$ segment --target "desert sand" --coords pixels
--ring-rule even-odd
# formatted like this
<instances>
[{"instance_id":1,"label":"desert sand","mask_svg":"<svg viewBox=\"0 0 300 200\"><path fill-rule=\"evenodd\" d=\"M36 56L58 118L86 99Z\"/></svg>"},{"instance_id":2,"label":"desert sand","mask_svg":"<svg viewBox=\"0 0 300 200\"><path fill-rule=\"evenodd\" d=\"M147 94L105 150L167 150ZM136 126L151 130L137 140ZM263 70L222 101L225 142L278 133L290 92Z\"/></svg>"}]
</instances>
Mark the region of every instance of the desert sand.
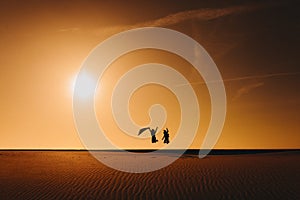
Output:
<instances>
[{"instance_id":1,"label":"desert sand","mask_svg":"<svg viewBox=\"0 0 300 200\"><path fill-rule=\"evenodd\" d=\"M0 199L120 199L300 199L300 156L299 152L257 154L251 155L210 155L201 160L195 155L186 154L167 167L153 172L138 174L121 172L105 166L85 151L0 151Z\"/></svg>"}]
</instances>

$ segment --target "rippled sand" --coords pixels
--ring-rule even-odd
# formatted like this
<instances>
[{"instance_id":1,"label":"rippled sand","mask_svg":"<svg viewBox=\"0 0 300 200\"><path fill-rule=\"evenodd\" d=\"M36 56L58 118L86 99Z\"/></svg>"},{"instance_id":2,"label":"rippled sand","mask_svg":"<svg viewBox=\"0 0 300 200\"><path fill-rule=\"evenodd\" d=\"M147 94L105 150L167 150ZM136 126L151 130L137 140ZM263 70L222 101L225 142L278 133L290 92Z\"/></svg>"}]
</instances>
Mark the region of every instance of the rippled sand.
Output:
<instances>
[{"instance_id":1,"label":"rippled sand","mask_svg":"<svg viewBox=\"0 0 300 200\"><path fill-rule=\"evenodd\" d=\"M140 174L127 173L114 170L100 163L87 152L81 151L1 151L0 156L0 199L116 199L300 199L300 153L278 153L250 155L233 155L211 156L201 159L194 155L185 155L169 166L157 171Z\"/></svg>"}]
</instances>

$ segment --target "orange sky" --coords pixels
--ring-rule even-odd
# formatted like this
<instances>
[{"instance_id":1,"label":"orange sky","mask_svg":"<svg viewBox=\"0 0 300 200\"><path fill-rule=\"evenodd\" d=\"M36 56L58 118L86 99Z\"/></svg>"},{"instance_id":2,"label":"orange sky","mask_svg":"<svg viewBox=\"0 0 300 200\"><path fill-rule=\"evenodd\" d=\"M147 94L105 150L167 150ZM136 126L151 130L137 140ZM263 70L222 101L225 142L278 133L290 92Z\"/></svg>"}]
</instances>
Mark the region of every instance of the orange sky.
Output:
<instances>
[{"instance_id":1,"label":"orange sky","mask_svg":"<svg viewBox=\"0 0 300 200\"><path fill-rule=\"evenodd\" d=\"M121 31L144 26L157 26L169 28L185 33L199 42L208 52L216 63L225 81L227 96L227 117L223 131L215 148L300 148L299 111L300 106L299 83L299 15L292 2L280 1L276 3L239 4L232 0L225 3L211 1L204 2L192 1L188 3L173 1L139 3L135 1L131 4L94 1L59 1L0 1L0 71L0 89L1 93L0 104L0 148L46 148L83 148L74 124L72 110L72 85L83 61L94 47L110 36ZM120 76L121 70L129 69L135 65L150 62L164 63L180 71L192 82L201 105L201 123L197 137L190 148L199 148L205 134L210 114L210 103L206 86L200 83L202 78L197 76L190 65L177 56L160 51L144 51L131 53L117 60L112 66L103 79L109 90L113 82ZM145 113L149 105L157 101L166 105L167 110L172 113L166 124L171 131L171 140L175 134L179 118L178 104L172 94L164 88L153 86L148 86L135 93L131 101L137 105L135 109L131 108L137 123L145 123L148 119ZM110 118L102 115L103 111L108 112L107 102L109 98L109 91L103 97L97 96L96 108L99 121L103 119L106 129L111 130L112 141L120 133L113 123L109 123ZM119 146L125 148L153 148L149 140L133 141L123 138L122 142L116 140ZM145 96L150 92L156 94L163 94L163 98L150 98L154 95ZM163 145L159 143L155 148Z\"/></svg>"}]
</instances>

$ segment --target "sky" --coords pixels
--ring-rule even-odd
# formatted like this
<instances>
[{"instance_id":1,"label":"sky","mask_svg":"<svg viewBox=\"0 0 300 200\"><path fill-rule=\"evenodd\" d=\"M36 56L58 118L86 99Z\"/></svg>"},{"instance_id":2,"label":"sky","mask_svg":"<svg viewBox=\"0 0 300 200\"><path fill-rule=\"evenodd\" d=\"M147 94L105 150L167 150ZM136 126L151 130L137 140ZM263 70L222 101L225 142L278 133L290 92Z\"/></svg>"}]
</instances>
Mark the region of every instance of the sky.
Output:
<instances>
[{"instance_id":1,"label":"sky","mask_svg":"<svg viewBox=\"0 0 300 200\"><path fill-rule=\"evenodd\" d=\"M300 108L300 61L299 57L300 37L300 19L297 1L239 1L235 0L221 1L197 1L193 0L185 1L96 1L92 0L71 1L29 0L25 1L3 0L0 4L0 110L0 149L80 149L84 148L76 129L73 117L72 102L74 82L84 60L97 45L114 34L135 28L154 26L167 28L181 32L194 39L204 47L216 64L224 80L227 98L227 115L222 133L214 148L219 149L245 149L300 148L299 112ZM135 139L126 136L115 126L109 106L112 88L121 75L136 65L151 62L165 63L184 74L194 88L200 103L201 119L197 135L190 148L200 148L210 119L210 101L205 84L189 63L174 54L157 50L142 50L136 52L132 52L116 60L105 73L101 82L103 90L97 92L95 106L98 120L110 139L121 148L159 148L163 146L162 142L153 146L148 139ZM171 140L175 137L180 121L180 108L175 96L168 89L155 85L148 85L135 92L130 100L130 109L133 119L142 126L149 121L147 110L152 104L159 103L163 104L168 114L166 125L170 130ZM158 138L162 138L162 133L158 132Z\"/></svg>"}]
</instances>

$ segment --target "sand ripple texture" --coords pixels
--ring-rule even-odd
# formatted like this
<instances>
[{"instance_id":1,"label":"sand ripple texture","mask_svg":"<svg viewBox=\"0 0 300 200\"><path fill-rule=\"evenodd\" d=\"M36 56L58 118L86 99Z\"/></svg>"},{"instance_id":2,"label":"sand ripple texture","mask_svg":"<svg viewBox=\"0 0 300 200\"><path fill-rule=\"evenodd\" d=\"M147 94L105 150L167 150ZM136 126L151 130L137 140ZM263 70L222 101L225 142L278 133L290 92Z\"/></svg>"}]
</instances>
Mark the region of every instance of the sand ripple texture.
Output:
<instances>
[{"instance_id":1,"label":"sand ripple texture","mask_svg":"<svg viewBox=\"0 0 300 200\"><path fill-rule=\"evenodd\" d=\"M0 200L13 199L126 199L238 199L300 199L300 153L294 153L283 154L277 153L253 155L233 155L211 156L201 159L194 155L185 155L169 166L157 171L141 174L127 173L114 170L104 165L91 156L88 152L80 151L1 151L0 155Z\"/></svg>"}]
</instances>

